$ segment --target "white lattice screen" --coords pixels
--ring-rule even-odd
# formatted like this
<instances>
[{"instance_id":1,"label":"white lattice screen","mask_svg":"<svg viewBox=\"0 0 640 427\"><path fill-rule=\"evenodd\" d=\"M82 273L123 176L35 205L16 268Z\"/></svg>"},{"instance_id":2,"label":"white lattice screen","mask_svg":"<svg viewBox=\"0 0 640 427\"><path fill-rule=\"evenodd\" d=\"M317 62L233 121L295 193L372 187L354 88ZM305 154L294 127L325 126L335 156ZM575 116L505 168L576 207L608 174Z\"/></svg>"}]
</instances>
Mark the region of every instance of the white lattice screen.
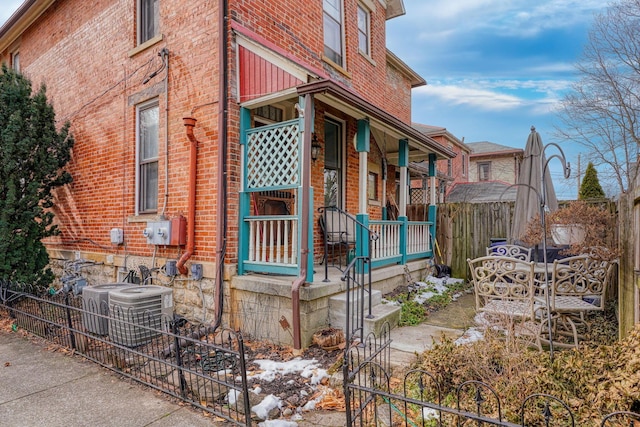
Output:
<instances>
[{"instance_id":1,"label":"white lattice screen","mask_svg":"<svg viewBox=\"0 0 640 427\"><path fill-rule=\"evenodd\" d=\"M247 189L254 189L272 187L293 187L299 185L299 120L295 120L250 130L247 136Z\"/></svg>"}]
</instances>

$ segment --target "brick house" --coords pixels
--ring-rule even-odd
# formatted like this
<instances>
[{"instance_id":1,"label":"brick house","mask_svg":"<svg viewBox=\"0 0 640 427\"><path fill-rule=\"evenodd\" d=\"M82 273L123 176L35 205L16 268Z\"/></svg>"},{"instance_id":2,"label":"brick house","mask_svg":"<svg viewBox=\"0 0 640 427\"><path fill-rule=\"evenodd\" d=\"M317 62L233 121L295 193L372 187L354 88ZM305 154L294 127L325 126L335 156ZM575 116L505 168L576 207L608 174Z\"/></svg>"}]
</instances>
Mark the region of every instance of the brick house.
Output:
<instances>
[{"instance_id":1,"label":"brick house","mask_svg":"<svg viewBox=\"0 0 640 427\"><path fill-rule=\"evenodd\" d=\"M461 140L454 135L445 128L441 127L417 123L413 123L413 127L455 153L455 157L443 159L437 161L437 176L438 202L443 203L447 201L446 196L449 192L454 184L461 183L469 181L469 161L471 150L464 142L464 138Z\"/></svg>"},{"instance_id":2,"label":"brick house","mask_svg":"<svg viewBox=\"0 0 640 427\"><path fill-rule=\"evenodd\" d=\"M411 89L426 82L385 47L385 24L388 19L401 19L405 9L401 0L268 1L250 0L206 1L120 0L87 2L83 0L27 0L0 30L0 59L26 75L36 86L44 83L60 124L69 120L76 142L69 169L75 181L57 193L55 212L62 234L46 242L54 264L79 257L103 263L90 271L91 284L119 281L142 266L151 269L154 283L172 287L176 312L189 318L224 325L299 348L310 343L313 332L329 323L329 296L345 291L339 279L325 277L318 263L326 258L318 208L331 203L366 231L356 233L354 254L370 257L375 285L382 290L403 283L402 266L423 270L432 254L431 237L435 232L435 223L412 223L406 219L407 190L398 194L399 215L397 221L387 221L386 198L397 188L407 188L409 162L426 161L434 172L436 162L455 156L453 152L411 126ZM384 237L371 244L372 231ZM432 196L430 211L435 216L435 200Z\"/></svg>"}]
</instances>

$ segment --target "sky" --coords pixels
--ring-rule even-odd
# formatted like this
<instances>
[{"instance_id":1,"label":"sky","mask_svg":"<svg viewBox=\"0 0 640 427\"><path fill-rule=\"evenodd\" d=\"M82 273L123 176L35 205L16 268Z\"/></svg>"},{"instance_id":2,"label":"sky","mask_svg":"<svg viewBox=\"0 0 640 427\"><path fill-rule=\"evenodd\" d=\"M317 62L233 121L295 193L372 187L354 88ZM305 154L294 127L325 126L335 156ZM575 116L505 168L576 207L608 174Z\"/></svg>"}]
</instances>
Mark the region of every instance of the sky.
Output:
<instances>
[{"instance_id":1,"label":"sky","mask_svg":"<svg viewBox=\"0 0 640 427\"><path fill-rule=\"evenodd\" d=\"M412 91L412 121L444 127L458 138L468 142L488 141L512 147L524 148L532 125L540 133L543 143L558 142L572 166L572 177L566 182L562 177L560 163L553 159L549 165L558 199L575 198L578 190L577 165L582 147L570 146L554 139L555 107L575 79L574 66L580 55L595 14L602 12L607 4L602 0L522 0L404 0L406 14L387 21L387 47L429 83ZM1 0L0 23L4 23L24 0ZM546 152L548 156L558 152L550 146Z\"/></svg>"},{"instance_id":2,"label":"sky","mask_svg":"<svg viewBox=\"0 0 640 427\"><path fill-rule=\"evenodd\" d=\"M535 126L544 143L558 142L572 166L572 177L566 182L562 177L560 161L551 160L549 165L558 199L576 198L578 186L577 171L578 156L584 148L554 139L558 119L554 111L563 95L576 78L574 65L580 57L595 15L604 11L607 2L601 0L437 0L404 0L406 15L387 21L387 47L427 81L427 85L414 89L412 96L412 121L442 127L466 142L486 141L524 149L531 126ZM546 151L547 157L558 152L552 145ZM583 173L587 165L583 161L581 167Z\"/></svg>"}]
</instances>

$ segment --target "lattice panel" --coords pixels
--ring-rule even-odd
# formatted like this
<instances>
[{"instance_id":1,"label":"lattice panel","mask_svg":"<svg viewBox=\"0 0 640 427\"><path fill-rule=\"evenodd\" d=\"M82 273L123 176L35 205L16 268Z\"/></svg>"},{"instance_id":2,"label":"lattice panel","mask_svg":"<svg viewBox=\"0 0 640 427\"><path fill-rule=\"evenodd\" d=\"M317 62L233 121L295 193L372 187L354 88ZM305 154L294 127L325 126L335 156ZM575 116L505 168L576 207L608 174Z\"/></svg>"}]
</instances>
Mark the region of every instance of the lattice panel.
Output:
<instances>
[{"instance_id":1,"label":"lattice panel","mask_svg":"<svg viewBox=\"0 0 640 427\"><path fill-rule=\"evenodd\" d=\"M297 120L281 125L271 126L253 130L248 134L247 143L247 189L272 187L299 186L299 125Z\"/></svg>"}]
</instances>

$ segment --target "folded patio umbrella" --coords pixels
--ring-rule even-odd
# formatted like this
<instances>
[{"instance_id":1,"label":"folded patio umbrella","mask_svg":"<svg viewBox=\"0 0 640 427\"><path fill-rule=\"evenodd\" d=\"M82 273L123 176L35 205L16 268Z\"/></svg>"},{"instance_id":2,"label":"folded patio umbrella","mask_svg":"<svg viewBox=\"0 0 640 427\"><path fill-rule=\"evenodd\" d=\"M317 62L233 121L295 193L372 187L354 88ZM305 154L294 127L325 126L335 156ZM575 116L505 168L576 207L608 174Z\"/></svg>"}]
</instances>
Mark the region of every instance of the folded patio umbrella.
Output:
<instances>
[{"instance_id":1,"label":"folded patio umbrella","mask_svg":"<svg viewBox=\"0 0 640 427\"><path fill-rule=\"evenodd\" d=\"M540 212L540 200L544 195L544 203L548 211L552 212L558 209L558 204L549 169L544 172L544 180L542 176L546 161L544 153L544 147L539 134L532 125L526 145L517 183L517 189L511 235L511 240L518 240L526 231L528 222Z\"/></svg>"}]
</instances>

